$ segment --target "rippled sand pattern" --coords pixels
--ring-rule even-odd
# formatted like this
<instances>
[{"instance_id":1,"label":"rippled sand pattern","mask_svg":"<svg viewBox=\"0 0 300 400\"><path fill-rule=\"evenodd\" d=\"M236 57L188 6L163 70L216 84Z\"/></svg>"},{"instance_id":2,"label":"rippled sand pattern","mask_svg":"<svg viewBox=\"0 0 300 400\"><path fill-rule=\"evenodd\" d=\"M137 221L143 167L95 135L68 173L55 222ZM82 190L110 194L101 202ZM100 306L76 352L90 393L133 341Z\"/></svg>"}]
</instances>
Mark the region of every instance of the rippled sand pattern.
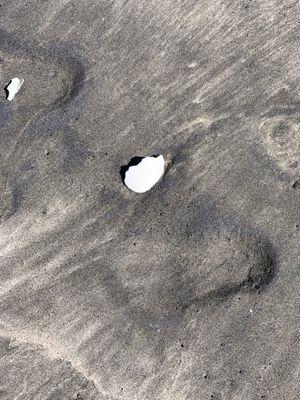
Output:
<instances>
[{"instance_id":1,"label":"rippled sand pattern","mask_svg":"<svg viewBox=\"0 0 300 400\"><path fill-rule=\"evenodd\" d=\"M0 106L0 400L255 400L259 399L296 400L300 398L299 238L300 108L299 2L290 0L203 0L110 0L6 1L1 2L0 45L0 81L3 88ZM123 185L120 169L133 158L162 153L168 162L164 177L148 192L137 195ZM4 88L13 76L24 78L24 84L12 102L6 102Z\"/></svg>"}]
</instances>

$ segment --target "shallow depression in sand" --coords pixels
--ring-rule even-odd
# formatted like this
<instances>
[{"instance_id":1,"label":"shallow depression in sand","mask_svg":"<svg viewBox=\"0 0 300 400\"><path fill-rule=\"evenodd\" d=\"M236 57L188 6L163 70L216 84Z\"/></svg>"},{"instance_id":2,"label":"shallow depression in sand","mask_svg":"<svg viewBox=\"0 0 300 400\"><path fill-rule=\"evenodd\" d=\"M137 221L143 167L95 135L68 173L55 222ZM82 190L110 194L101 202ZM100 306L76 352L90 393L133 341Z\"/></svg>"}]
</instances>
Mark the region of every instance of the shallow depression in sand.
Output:
<instances>
[{"instance_id":1,"label":"shallow depression in sand","mask_svg":"<svg viewBox=\"0 0 300 400\"><path fill-rule=\"evenodd\" d=\"M167 317L184 310L195 304L200 304L204 306L211 301L222 301L241 291L253 292L257 290L262 290L274 279L276 265L275 254L270 243L261 234L245 229L222 229L209 232L203 237L198 239L192 239L185 244L167 243L162 244L151 240L137 242L132 250L125 259L119 260L126 279L124 288L132 299L135 306L158 318Z\"/></svg>"},{"instance_id":2,"label":"shallow depression in sand","mask_svg":"<svg viewBox=\"0 0 300 400\"><path fill-rule=\"evenodd\" d=\"M293 176L299 175L300 171L300 114L290 116L284 115L278 115L265 119L261 124L260 129L262 133L263 144L268 154L277 164L283 171Z\"/></svg>"}]
</instances>

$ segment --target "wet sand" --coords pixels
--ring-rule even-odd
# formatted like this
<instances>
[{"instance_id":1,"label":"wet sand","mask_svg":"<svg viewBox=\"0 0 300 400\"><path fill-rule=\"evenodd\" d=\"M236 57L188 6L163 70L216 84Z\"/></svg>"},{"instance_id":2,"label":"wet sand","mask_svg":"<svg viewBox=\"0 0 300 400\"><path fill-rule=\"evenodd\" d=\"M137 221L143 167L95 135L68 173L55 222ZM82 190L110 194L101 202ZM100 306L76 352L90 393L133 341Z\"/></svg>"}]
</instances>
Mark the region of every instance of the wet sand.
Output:
<instances>
[{"instance_id":1,"label":"wet sand","mask_svg":"<svg viewBox=\"0 0 300 400\"><path fill-rule=\"evenodd\" d=\"M291 0L244 1L96 0L4 1L0 4L0 80L3 90L13 76L26 80L13 102L6 101L4 89L0 101L0 271L0 399L7 400L206 400L295 400L300 398L299 292L300 108L299 3ZM153 189L143 194L132 193L122 182L120 168L132 158L162 153L169 161L165 176Z\"/></svg>"}]
</instances>

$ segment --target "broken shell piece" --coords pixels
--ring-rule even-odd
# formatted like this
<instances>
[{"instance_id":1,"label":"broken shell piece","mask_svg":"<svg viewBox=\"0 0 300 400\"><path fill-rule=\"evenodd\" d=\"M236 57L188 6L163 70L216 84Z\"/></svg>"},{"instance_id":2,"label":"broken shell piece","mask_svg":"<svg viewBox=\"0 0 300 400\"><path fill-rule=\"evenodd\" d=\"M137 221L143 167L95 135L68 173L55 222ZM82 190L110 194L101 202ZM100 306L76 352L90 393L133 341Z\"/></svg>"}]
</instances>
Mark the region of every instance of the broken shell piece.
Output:
<instances>
[{"instance_id":1,"label":"broken shell piece","mask_svg":"<svg viewBox=\"0 0 300 400\"><path fill-rule=\"evenodd\" d=\"M11 79L10 83L6 86L5 90L7 95L7 99L8 101L12 101L15 95L17 94L24 82L24 79L20 79L16 77L12 79Z\"/></svg>"},{"instance_id":2,"label":"broken shell piece","mask_svg":"<svg viewBox=\"0 0 300 400\"><path fill-rule=\"evenodd\" d=\"M134 157L129 164L125 167L121 167L121 174L123 178L125 185L130 189L135 192L139 193L143 193L149 190L161 179L164 174L165 170L165 161L163 155L158 156L144 157L145 158L138 157Z\"/></svg>"}]
</instances>

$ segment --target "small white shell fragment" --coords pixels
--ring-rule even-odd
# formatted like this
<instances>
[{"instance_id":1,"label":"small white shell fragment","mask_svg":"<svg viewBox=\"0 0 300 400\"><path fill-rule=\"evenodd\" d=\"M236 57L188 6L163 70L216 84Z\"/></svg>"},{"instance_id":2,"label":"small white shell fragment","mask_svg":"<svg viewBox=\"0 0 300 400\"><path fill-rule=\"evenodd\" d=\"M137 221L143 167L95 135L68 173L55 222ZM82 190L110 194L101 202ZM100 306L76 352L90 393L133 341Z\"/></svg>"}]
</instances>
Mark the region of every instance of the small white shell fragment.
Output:
<instances>
[{"instance_id":1,"label":"small white shell fragment","mask_svg":"<svg viewBox=\"0 0 300 400\"><path fill-rule=\"evenodd\" d=\"M192 69L197 67L198 64L195 62L193 62L189 64L188 67L188 68Z\"/></svg>"},{"instance_id":2,"label":"small white shell fragment","mask_svg":"<svg viewBox=\"0 0 300 400\"><path fill-rule=\"evenodd\" d=\"M143 193L149 190L161 179L164 174L165 170L165 161L163 155L158 156L146 157L141 160L137 165L131 166L129 168L126 172L124 182L127 187L133 191L139 193Z\"/></svg>"},{"instance_id":3,"label":"small white shell fragment","mask_svg":"<svg viewBox=\"0 0 300 400\"><path fill-rule=\"evenodd\" d=\"M12 79L11 80L9 84L8 84L6 88L8 95L7 94L7 99L8 101L12 101L15 95L17 94L24 82L24 79L20 79L16 77Z\"/></svg>"}]
</instances>

